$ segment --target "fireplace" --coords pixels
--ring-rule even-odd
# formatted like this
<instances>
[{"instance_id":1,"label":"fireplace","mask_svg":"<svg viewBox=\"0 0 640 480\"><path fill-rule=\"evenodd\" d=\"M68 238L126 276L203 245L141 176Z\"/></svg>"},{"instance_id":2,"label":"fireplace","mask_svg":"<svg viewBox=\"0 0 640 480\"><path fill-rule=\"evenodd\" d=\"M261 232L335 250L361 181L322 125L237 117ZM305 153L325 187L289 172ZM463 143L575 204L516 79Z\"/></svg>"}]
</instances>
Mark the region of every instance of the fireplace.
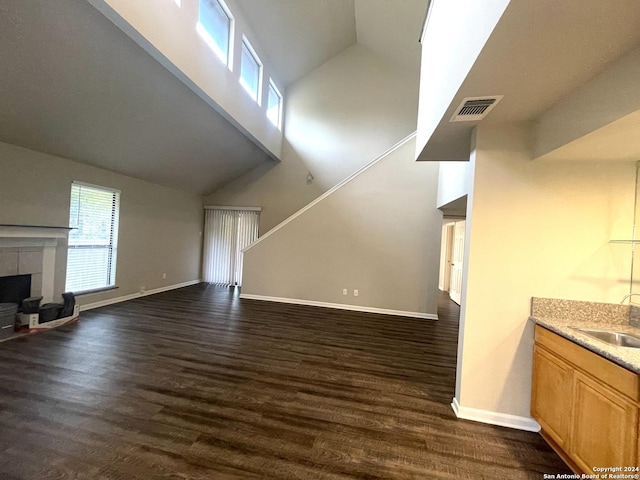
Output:
<instances>
[{"instance_id":1,"label":"fireplace","mask_svg":"<svg viewBox=\"0 0 640 480\"><path fill-rule=\"evenodd\" d=\"M60 302L60 292L56 292L56 261L58 248L65 248L70 228L60 227L0 224L0 303L19 303L26 297L42 297L42 304ZM23 312L18 314L18 325L30 332L52 328L77 320L79 310L72 295L64 298L64 307L56 312L54 306L50 306L52 317L42 315L43 309L39 313Z\"/></svg>"},{"instance_id":2,"label":"fireplace","mask_svg":"<svg viewBox=\"0 0 640 480\"><path fill-rule=\"evenodd\" d=\"M25 274L19 275L4 276L0 277L0 303L14 303L21 305L22 300L31 296L31 274Z\"/></svg>"},{"instance_id":3,"label":"fireplace","mask_svg":"<svg viewBox=\"0 0 640 480\"><path fill-rule=\"evenodd\" d=\"M43 296L43 303L58 301L55 291L56 253L58 248L65 245L69 229L65 227L32 226L18 225L0 225L0 277L31 275L29 296Z\"/></svg>"}]
</instances>

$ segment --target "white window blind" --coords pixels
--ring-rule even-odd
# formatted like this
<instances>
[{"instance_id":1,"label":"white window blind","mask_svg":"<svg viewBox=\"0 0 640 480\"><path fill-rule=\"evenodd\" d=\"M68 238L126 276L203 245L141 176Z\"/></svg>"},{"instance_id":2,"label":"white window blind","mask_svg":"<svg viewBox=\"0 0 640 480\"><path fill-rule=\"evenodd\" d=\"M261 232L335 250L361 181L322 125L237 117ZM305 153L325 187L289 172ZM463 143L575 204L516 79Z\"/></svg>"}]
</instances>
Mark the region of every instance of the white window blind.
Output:
<instances>
[{"instance_id":1,"label":"white window blind","mask_svg":"<svg viewBox=\"0 0 640 480\"><path fill-rule=\"evenodd\" d=\"M242 250L256 240L258 236L259 218L259 210L212 208L207 208L205 212L205 227L203 265L203 273L205 282L228 286L234 285L241 286L242 282L242 269L243 265Z\"/></svg>"},{"instance_id":2,"label":"white window blind","mask_svg":"<svg viewBox=\"0 0 640 480\"><path fill-rule=\"evenodd\" d=\"M73 182L71 189L70 216L69 226L74 229L70 231L69 237L67 267L66 291L81 292L115 286L116 261L120 192L114 190Z\"/></svg>"}]
</instances>

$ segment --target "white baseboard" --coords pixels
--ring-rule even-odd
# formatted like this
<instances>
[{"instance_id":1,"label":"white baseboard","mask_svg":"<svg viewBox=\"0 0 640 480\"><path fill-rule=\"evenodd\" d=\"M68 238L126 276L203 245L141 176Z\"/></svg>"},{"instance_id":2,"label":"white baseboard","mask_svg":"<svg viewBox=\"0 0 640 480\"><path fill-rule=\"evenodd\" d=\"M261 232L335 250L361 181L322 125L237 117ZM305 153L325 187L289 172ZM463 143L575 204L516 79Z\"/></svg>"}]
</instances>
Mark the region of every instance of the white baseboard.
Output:
<instances>
[{"instance_id":1,"label":"white baseboard","mask_svg":"<svg viewBox=\"0 0 640 480\"><path fill-rule=\"evenodd\" d=\"M460 406L458 399L454 397L451 405L457 418L479 422L498 426L533 432L539 432L541 428L539 424L532 418L513 415Z\"/></svg>"},{"instance_id":2,"label":"white baseboard","mask_svg":"<svg viewBox=\"0 0 640 480\"><path fill-rule=\"evenodd\" d=\"M145 296L151 295L185 287L195 285L203 281L199 279L195 280L167 286L161 287L147 291L143 293L136 293L118 297L108 299L79 306L79 310L80 312L93 309L100 307L122 302Z\"/></svg>"},{"instance_id":3,"label":"white baseboard","mask_svg":"<svg viewBox=\"0 0 640 480\"><path fill-rule=\"evenodd\" d=\"M248 299L300 305L312 306L362 312L416 318L434 320L438 320L437 314L431 314L419 312L402 311L355 305L330 303L308 300L287 298L283 297L274 297L249 294L240 294L240 299Z\"/></svg>"}]
</instances>

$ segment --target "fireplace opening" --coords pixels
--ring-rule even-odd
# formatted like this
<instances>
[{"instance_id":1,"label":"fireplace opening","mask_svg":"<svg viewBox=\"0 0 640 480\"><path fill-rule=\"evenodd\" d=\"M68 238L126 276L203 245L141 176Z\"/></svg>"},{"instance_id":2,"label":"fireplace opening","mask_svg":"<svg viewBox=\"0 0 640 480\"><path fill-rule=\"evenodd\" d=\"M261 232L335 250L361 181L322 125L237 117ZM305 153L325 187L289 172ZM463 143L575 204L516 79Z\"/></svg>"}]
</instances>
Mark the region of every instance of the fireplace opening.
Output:
<instances>
[{"instance_id":1,"label":"fireplace opening","mask_svg":"<svg viewBox=\"0 0 640 480\"><path fill-rule=\"evenodd\" d=\"M31 277L30 273L25 275L17 275L0 277L0 303L17 303L19 306L20 311L21 309L21 301L31 296Z\"/></svg>"}]
</instances>

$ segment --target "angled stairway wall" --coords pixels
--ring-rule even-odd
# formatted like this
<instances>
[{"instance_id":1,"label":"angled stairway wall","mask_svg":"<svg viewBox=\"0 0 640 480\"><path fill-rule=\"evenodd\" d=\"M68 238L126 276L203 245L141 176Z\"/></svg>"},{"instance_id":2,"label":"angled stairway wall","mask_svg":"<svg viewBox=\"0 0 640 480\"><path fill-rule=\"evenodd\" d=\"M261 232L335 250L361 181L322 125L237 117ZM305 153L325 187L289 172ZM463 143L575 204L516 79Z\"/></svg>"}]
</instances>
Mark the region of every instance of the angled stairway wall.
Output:
<instances>
[{"instance_id":1,"label":"angled stairway wall","mask_svg":"<svg viewBox=\"0 0 640 480\"><path fill-rule=\"evenodd\" d=\"M261 206L260 233L265 233L355 172L415 130L418 100L418 78L416 74L391 65L363 46L356 44L337 55L287 88L285 92L285 127L281 163L265 163L225 186L206 198L206 203L212 205ZM314 177L313 183L305 181L310 171Z\"/></svg>"},{"instance_id":2,"label":"angled stairway wall","mask_svg":"<svg viewBox=\"0 0 640 480\"><path fill-rule=\"evenodd\" d=\"M441 214L435 207L438 181L438 163L414 162L415 134L412 134L387 152L270 231L245 250L242 297L429 318L437 318L437 285L440 248ZM343 289L347 289L348 295L343 295ZM356 288L359 296L353 296Z\"/></svg>"}]
</instances>

